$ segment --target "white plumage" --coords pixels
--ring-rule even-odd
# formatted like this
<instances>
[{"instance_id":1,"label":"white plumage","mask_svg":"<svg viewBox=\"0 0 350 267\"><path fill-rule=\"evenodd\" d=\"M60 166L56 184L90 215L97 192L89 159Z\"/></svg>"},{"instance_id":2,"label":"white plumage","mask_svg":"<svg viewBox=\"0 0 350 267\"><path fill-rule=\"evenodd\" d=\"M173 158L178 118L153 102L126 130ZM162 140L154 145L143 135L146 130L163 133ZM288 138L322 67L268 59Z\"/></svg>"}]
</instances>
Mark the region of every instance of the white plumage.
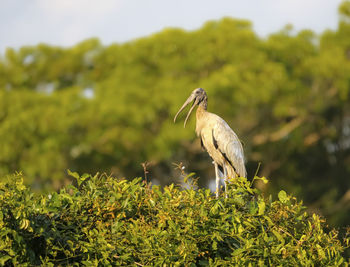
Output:
<instances>
[{"instance_id":1,"label":"white plumage","mask_svg":"<svg viewBox=\"0 0 350 267\"><path fill-rule=\"evenodd\" d=\"M223 119L216 115L207 111L207 96L205 91L201 88L195 89L175 116L174 121L175 121L179 113L193 100L192 106L186 118L184 124L185 126L190 114L195 106L198 105L196 113L196 130L197 136L201 138L201 143L213 160L214 162L216 177L216 194L218 197L219 191L219 178L220 180L219 169L220 169L224 175L225 180L225 189L226 187L228 178L234 178L238 176L246 177L246 171L244 161L243 147L239 139L235 133Z\"/></svg>"}]
</instances>

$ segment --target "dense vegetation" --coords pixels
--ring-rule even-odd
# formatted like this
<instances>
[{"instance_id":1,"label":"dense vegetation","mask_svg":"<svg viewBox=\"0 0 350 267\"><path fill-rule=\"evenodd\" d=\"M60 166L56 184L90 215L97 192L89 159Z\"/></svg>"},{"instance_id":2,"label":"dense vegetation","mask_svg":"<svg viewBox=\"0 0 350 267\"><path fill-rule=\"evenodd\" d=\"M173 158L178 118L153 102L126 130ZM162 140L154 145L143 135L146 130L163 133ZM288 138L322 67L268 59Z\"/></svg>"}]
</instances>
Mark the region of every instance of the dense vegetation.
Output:
<instances>
[{"instance_id":1,"label":"dense vegetation","mask_svg":"<svg viewBox=\"0 0 350 267\"><path fill-rule=\"evenodd\" d=\"M335 230L326 232L324 220L316 215L308 216L301 203L281 190L276 201L265 198L244 178L239 178L236 182L229 185L228 198L222 197L216 199L209 189L196 190L192 189L182 190L172 184L161 190L159 186L151 186L137 179L131 181L121 180L103 175L90 176L71 173L76 179L76 186L68 185L58 193L36 196L23 185L23 177L19 175L9 177L9 182L0 184L0 266L30 266L40 264L44 266L53 266L78 264L84 266L144 266L170 264L176 266L226 266L230 265L253 266L340 266L349 261L341 255L349 247L350 237L340 241ZM255 177L263 182L267 179Z\"/></svg>"},{"instance_id":2,"label":"dense vegetation","mask_svg":"<svg viewBox=\"0 0 350 267\"><path fill-rule=\"evenodd\" d=\"M328 30L318 36L307 29L296 33L289 27L262 39L255 34L249 21L226 18L219 21L208 22L199 30L188 32L178 29L168 29L149 37L122 44L103 45L96 39L87 40L70 48L55 47L43 44L33 47L24 47L18 50L8 49L0 60L0 177L20 170L27 176L25 183L30 184L33 189L56 190L69 181L65 171L69 169L83 173L107 172L119 177L135 177L143 174L142 162L149 161L149 178L162 185L178 182L179 174L172 169L172 162L182 162L201 177L198 185L208 187L208 181L215 175L207 155L202 151L194 133L194 119L184 130L181 123L173 125L172 118L191 90L197 87L206 88L209 99L209 109L223 117L239 135L245 145L249 178L253 176L260 161L261 165L259 175L271 177L269 185L258 184L262 190L276 194L283 189L304 200L311 209L326 216L332 225L341 226L349 224L350 213L350 4L346 0L339 8L339 25L335 31Z\"/></svg>"}]
</instances>

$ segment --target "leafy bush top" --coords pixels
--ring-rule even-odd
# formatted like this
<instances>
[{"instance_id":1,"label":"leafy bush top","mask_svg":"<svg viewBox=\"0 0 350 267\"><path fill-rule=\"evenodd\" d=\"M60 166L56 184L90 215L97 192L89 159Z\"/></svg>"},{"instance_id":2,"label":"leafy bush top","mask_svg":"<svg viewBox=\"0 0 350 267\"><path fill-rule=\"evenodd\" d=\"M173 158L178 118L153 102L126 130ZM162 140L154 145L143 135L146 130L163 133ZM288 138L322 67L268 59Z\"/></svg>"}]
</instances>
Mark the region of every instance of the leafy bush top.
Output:
<instances>
[{"instance_id":1,"label":"leafy bush top","mask_svg":"<svg viewBox=\"0 0 350 267\"><path fill-rule=\"evenodd\" d=\"M99 265L135 265L142 266L170 264L185 266L226 266L230 264L238 265L275 266L279 265L284 266L298 265L307 266L338 266L346 263L343 253L349 246L349 239L340 240L335 230L325 231L325 222L317 215L308 216L301 203L283 191L278 194L278 200L266 199L243 177L229 185L228 198L221 197L217 200L208 189L192 189L183 190L173 185L166 187L162 190L159 186L151 186L142 182L140 178L128 181L102 175L91 176L72 173L77 179L76 186L69 185L58 193L36 196L23 185L21 174L14 175L7 183L0 183L0 265L8 266L41 264L51 266L60 264Z\"/></svg>"}]
</instances>

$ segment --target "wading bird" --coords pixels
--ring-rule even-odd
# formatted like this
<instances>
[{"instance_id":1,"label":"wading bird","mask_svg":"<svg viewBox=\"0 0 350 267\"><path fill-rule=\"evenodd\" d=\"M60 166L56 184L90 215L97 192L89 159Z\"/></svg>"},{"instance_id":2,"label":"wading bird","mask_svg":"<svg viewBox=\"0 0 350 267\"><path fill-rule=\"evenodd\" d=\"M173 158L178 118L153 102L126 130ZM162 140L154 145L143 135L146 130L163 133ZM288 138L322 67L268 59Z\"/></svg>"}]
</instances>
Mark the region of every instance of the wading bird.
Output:
<instances>
[{"instance_id":1,"label":"wading bird","mask_svg":"<svg viewBox=\"0 0 350 267\"><path fill-rule=\"evenodd\" d=\"M215 168L216 180L216 197L219 197L219 185L220 177L219 170L223 173L225 181L225 192L227 189L228 178L235 178L238 176L246 177L246 171L244 161L244 156L242 144L236 134L222 118L214 114L207 111L207 95L203 88L196 88L191 94L177 113L174 118L174 124L179 114L187 105L193 101L192 105L185 119L184 128L188 119L195 106L198 105L196 113L196 134L201 140L202 147L206 150L213 160Z\"/></svg>"}]
</instances>

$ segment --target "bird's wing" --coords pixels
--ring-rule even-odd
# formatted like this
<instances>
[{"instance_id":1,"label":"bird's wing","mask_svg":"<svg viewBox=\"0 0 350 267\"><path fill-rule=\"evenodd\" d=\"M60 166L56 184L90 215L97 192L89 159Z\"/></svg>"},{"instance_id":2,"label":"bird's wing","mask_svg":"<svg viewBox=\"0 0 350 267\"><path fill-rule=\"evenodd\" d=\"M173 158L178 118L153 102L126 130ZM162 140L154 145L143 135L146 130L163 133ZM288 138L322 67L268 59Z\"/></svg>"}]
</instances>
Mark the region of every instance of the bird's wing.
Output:
<instances>
[{"instance_id":1,"label":"bird's wing","mask_svg":"<svg viewBox=\"0 0 350 267\"><path fill-rule=\"evenodd\" d=\"M241 143L239 139L235 133L223 119L217 116L216 122L213 126L212 134L213 138L214 146L222 153L224 157L230 164L234 169L236 173L240 176L246 177L246 171L244 161L244 157L243 148Z\"/></svg>"}]
</instances>

